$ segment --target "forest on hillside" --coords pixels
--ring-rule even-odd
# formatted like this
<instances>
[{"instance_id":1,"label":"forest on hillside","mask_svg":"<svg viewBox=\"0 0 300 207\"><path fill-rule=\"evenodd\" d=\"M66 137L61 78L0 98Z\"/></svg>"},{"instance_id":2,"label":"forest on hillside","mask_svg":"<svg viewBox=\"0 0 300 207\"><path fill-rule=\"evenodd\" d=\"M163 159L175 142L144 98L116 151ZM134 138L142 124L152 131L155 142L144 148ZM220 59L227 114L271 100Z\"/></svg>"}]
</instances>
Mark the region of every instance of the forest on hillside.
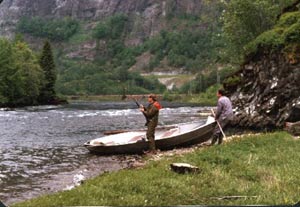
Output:
<instances>
[{"instance_id":1,"label":"forest on hillside","mask_svg":"<svg viewBox=\"0 0 300 207\"><path fill-rule=\"evenodd\" d=\"M257 37L274 27L282 10L296 1L294 0L236 0L224 1L205 1L205 7L202 14L190 14L178 12L173 12L171 5L165 18L168 26L162 30L155 36L145 38L142 44L134 46L129 46L125 43L127 35L133 30L132 23L134 17L124 14L116 14L98 22L90 31L83 31L85 22L69 18L56 19L36 17L23 17L16 27L17 34L14 40L8 40L0 37L0 68L1 72L0 99L0 104L38 104L47 84L40 62L42 51L33 51L28 43L22 37L32 37L44 40L48 40L53 47L53 57L57 77L50 79L55 82L55 93L67 95L133 94L150 93L164 93L168 90L161 84L155 76L143 76L137 71L133 72L129 69L135 65L138 57L148 52L151 57L149 63L142 68L146 72L150 72L159 67L177 68L188 74L193 74L196 78L180 88L174 88L172 92L181 93L186 93L192 89L192 93L200 93L218 82L223 82L227 76L237 70ZM93 60L87 60L80 57L71 58L66 55L64 49L65 45L77 45L87 41L96 41L96 46L93 52L94 56ZM53 98L54 90L48 95Z\"/></svg>"}]
</instances>

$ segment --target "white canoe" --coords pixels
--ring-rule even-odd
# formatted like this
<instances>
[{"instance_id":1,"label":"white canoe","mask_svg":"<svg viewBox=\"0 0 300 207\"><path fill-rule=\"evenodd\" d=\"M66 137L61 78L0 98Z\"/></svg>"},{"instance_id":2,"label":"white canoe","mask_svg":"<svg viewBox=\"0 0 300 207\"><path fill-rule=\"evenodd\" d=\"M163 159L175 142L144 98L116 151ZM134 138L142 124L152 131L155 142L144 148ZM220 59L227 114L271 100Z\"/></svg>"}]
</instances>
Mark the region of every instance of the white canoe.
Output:
<instances>
[{"instance_id":1,"label":"white canoe","mask_svg":"<svg viewBox=\"0 0 300 207\"><path fill-rule=\"evenodd\" d=\"M208 118L205 124L201 123L185 123L176 125L173 127L165 129L157 129L155 133L155 139L156 147L161 150L165 150L172 149L176 147L186 146L203 142L209 140L213 132L216 123L213 117L208 117ZM104 136L100 138L94 139L85 143L84 145L91 153L102 154L137 154L142 152L148 150L149 144L146 140L146 131L131 131L112 135Z\"/></svg>"}]
</instances>

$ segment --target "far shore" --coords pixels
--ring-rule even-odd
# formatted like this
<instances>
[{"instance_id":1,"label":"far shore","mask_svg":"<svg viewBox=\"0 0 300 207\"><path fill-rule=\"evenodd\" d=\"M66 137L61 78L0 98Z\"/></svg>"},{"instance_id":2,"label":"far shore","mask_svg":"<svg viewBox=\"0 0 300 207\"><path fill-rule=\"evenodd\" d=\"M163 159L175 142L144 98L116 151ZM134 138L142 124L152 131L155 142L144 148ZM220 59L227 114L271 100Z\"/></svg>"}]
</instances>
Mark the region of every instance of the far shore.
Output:
<instances>
[{"instance_id":1,"label":"far shore","mask_svg":"<svg viewBox=\"0 0 300 207\"><path fill-rule=\"evenodd\" d=\"M146 101L149 94L135 94L129 95L131 94L127 95L75 95L65 96L65 97L69 103L73 102L88 101L96 101L100 102L109 101L117 102L122 101L134 101L135 99L138 101ZM201 106L215 106L216 102L217 101L206 99L200 99L194 100L195 96L199 96L196 94L189 94L191 95L183 94L173 94L166 96L162 94L157 94L158 100L158 101L162 101L182 103L193 104Z\"/></svg>"}]
</instances>

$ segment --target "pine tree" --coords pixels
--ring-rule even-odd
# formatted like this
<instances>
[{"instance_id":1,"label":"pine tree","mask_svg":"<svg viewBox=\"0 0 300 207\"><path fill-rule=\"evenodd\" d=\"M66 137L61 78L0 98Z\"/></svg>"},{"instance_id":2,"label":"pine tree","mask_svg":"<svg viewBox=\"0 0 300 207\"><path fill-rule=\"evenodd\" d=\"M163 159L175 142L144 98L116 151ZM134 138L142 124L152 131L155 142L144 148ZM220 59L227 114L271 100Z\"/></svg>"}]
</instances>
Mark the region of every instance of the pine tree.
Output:
<instances>
[{"instance_id":1,"label":"pine tree","mask_svg":"<svg viewBox=\"0 0 300 207\"><path fill-rule=\"evenodd\" d=\"M39 101L42 104L49 104L53 103L56 98L55 86L56 78L56 69L53 56L52 50L49 41L46 41L43 47L42 53L40 59L40 65L44 73L45 80L40 94Z\"/></svg>"}]
</instances>

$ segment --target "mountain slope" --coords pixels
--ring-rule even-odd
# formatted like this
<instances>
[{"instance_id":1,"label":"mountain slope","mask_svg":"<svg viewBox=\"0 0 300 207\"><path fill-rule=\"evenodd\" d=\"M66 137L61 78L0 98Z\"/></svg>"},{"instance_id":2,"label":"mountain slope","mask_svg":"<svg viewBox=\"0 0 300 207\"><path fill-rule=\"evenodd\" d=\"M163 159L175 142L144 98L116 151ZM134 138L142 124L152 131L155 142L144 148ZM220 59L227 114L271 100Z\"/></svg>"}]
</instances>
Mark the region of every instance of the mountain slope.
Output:
<instances>
[{"instance_id":1,"label":"mountain slope","mask_svg":"<svg viewBox=\"0 0 300 207\"><path fill-rule=\"evenodd\" d=\"M215 58L213 52L212 34L220 31L218 23L222 10L222 3L217 0L93 0L80 1L76 0L3 0L0 9L0 36L13 38L16 33L22 33L25 41L30 43L31 47L39 50L44 40L49 37L54 47L55 55L59 74L57 88L59 92L64 94L83 93L95 94L110 93L119 93L130 86L138 84L138 87L145 88L145 81L134 80L126 81L133 68L139 73L160 72L167 72L174 71L185 74L192 72L191 77L202 70ZM90 85L92 73L94 78L98 77L96 82L110 80L117 83L119 89L111 92L112 88L103 91L104 86ZM137 67L140 59L150 52L149 60L142 60L145 64L141 67ZM104 31L107 35L100 35ZM182 81L177 87L183 84ZM172 85L176 82L167 84Z\"/></svg>"}]
</instances>

